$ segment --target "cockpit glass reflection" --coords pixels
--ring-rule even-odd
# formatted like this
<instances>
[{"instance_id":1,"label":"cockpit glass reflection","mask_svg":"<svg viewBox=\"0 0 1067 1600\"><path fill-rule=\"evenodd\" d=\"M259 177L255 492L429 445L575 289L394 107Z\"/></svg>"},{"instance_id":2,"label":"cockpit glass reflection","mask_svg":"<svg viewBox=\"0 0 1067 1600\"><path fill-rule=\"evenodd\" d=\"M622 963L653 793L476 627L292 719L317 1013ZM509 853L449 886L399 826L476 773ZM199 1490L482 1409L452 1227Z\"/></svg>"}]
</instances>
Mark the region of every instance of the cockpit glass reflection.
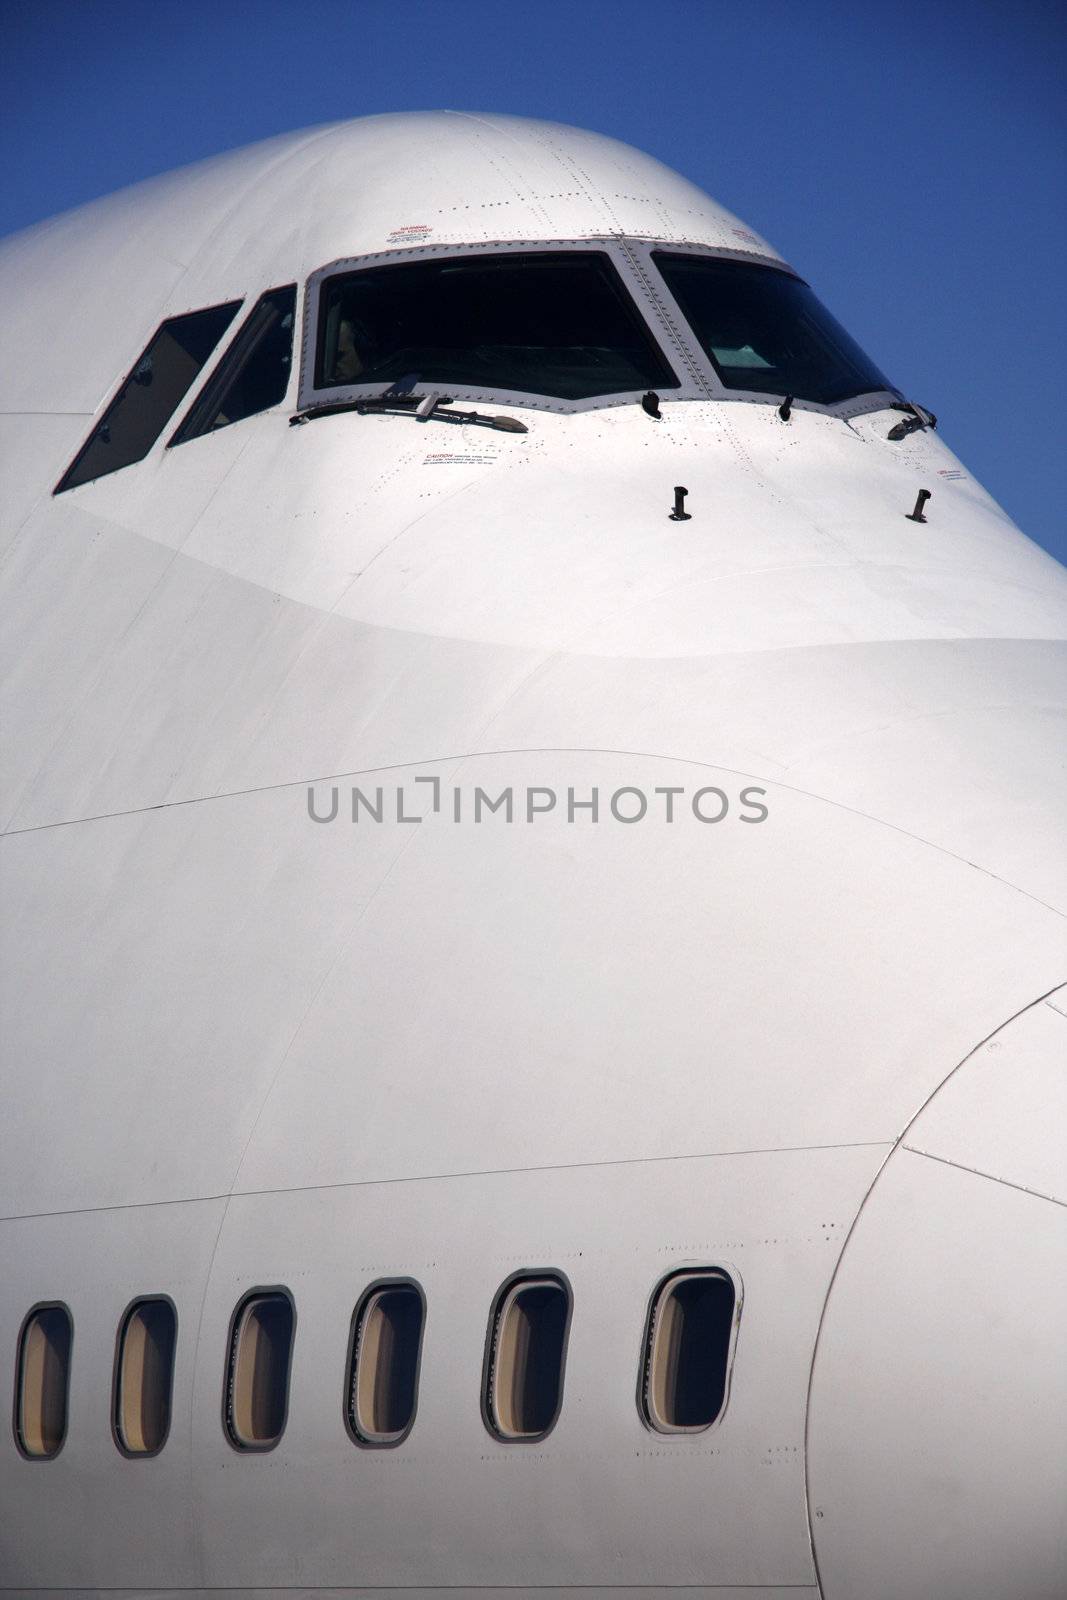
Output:
<instances>
[{"instance_id":1,"label":"cockpit glass reflection","mask_svg":"<svg viewBox=\"0 0 1067 1600\"><path fill-rule=\"evenodd\" d=\"M383 266L328 279L323 286L315 380L317 388L393 382L413 376L421 383L451 384L575 399L641 390L677 388L678 384L606 257L596 251L439 259Z\"/></svg>"},{"instance_id":2,"label":"cockpit glass reflection","mask_svg":"<svg viewBox=\"0 0 1067 1600\"><path fill-rule=\"evenodd\" d=\"M656 251L652 257L726 388L832 404L872 391L896 390L821 304L808 286L782 270L750 263Z\"/></svg>"}]
</instances>

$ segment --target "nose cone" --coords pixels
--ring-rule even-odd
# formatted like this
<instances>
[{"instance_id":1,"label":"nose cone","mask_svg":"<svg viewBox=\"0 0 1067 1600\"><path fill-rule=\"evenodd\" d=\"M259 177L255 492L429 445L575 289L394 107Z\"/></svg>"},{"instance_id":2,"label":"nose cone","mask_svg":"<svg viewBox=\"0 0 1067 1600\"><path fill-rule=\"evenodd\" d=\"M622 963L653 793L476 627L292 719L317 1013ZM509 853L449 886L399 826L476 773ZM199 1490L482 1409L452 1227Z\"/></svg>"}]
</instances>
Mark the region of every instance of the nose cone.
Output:
<instances>
[{"instance_id":1,"label":"nose cone","mask_svg":"<svg viewBox=\"0 0 1067 1600\"><path fill-rule=\"evenodd\" d=\"M820 1332L809 1411L809 1495L813 1538L824 1600L1002 1600L1059 1600L1067 1591L1067 1541L1062 1514L1067 1498L1067 1371L1062 1333L1067 1319L1067 1163L1062 1131L1067 1122L1067 989L1012 1019L958 1068L913 1121L873 1187L842 1257Z\"/></svg>"}]
</instances>

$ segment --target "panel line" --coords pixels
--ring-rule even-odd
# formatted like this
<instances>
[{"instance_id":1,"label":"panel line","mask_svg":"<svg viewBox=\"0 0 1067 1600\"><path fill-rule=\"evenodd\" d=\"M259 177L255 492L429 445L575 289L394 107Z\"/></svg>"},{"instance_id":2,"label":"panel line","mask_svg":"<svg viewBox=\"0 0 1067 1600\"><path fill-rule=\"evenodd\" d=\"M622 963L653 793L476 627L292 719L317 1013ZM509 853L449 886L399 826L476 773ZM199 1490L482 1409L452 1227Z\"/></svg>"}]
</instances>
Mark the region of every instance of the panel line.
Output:
<instances>
[{"instance_id":1,"label":"panel line","mask_svg":"<svg viewBox=\"0 0 1067 1600\"><path fill-rule=\"evenodd\" d=\"M749 1156L892 1147L891 1139L777 1147L763 1147L706 1152L693 1152L664 1155L608 1158L602 1160L422 1174L416 1173L401 1176L340 1180L324 1183L235 1190L217 1194L118 1203L20 1214L15 1213L0 1217L0 1223L177 1205L206 1204L234 1199L321 1192L330 1190L402 1184L452 1181L514 1175L583 1170L674 1162L703 1161Z\"/></svg>"}]
</instances>

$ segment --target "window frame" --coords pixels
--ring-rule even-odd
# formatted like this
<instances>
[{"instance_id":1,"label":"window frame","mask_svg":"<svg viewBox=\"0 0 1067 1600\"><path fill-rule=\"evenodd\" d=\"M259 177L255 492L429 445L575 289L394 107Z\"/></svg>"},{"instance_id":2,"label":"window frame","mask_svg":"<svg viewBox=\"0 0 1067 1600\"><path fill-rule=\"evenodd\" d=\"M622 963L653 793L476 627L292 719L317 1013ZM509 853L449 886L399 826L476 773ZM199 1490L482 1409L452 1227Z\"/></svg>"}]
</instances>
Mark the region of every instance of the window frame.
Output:
<instances>
[{"instance_id":1,"label":"window frame","mask_svg":"<svg viewBox=\"0 0 1067 1600\"><path fill-rule=\"evenodd\" d=\"M117 1325L112 1379L111 1420L112 1435L117 1449L126 1459L137 1460L151 1459L161 1453L169 1439L173 1417L174 1380L177 1362L177 1349L180 1321L176 1305L172 1298L165 1293L143 1293L134 1297L124 1308ZM159 1303L169 1306L174 1318L174 1350L170 1366L167 1421L161 1442L155 1449L148 1451L131 1450L124 1441L119 1423L122 1394L122 1370L124 1363L125 1337L134 1312L142 1305Z\"/></svg>"},{"instance_id":2,"label":"window frame","mask_svg":"<svg viewBox=\"0 0 1067 1600\"><path fill-rule=\"evenodd\" d=\"M239 378L245 365L254 357L259 342L250 340L252 324L260 307L267 298L291 289L294 295L292 341L289 376L283 396L271 405L225 425L230 426L285 407L293 385L293 370L298 367L298 333L301 285L297 279L271 286L255 296L245 315L219 354L213 353L200 376L202 380L190 399L186 395L176 411L180 418L166 442L165 450L210 436L225 429L210 429L193 432L189 431L205 401L217 406L231 382ZM239 312L247 306L252 295L246 293L239 307Z\"/></svg>"},{"instance_id":3,"label":"window frame","mask_svg":"<svg viewBox=\"0 0 1067 1600\"><path fill-rule=\"evenodd\" d=\"M362 269L432 259L461 259L468 255L593 252L605 254L661 354L678 379L678 388L663 391L664 404L680 401L720 401L777 408L784 396L726 388L651 257L655 251L715 258L774 268L792 277L801 278L781 257L771 253L692 243L675 237L596 235L581 238L437 243L379 251L333 260L310 273L305 286L301 324L297 412L328 406L343 410L353 401L381 396L387 386L383 382L315 387L314 374L322 286L327 278ZM562 415L639 404L646 390L568 400L520 391L433 382L416 384L413 394L420 397L445 387L458 403L480 402ZM873 392L829 405L803 400L793 401L793 409L844 419L884 410L901 401L897 390Z\"/></svg>"},{"instance_id":4,"label":"window frame","mask_svg":"<svg viewBox=\"0 0 1067 1600\"><path fill-rule=\"evenodd\" d=\"M637 1411L647 1431L661 1438L683 1439L688 1438L700 1439L720 1427L728 1410L743 1301L743 1287L740 1275L734 1266L721 1263L700 1262L677 1265L658 1277L650 1293L645 1315L639 1355L636 1394ZM706 1424L676 1426L658 1425L653 1418L647 1396L652 1364L653 1318L660 1299L674 1280L698 1276L714 1276L729 1281L733 1289L734 1300L726 1354L722 1401L714 1418Z\"/></svg>"},{"instance_id":5,"label":"window frame","mask_svg":"<svg viewBox=\"0 0 1067 1600\"><path fill-rule=\"evenodd\" d=\"M634 252L640 259L654 286L655 297L663 304L669 318L683 333L686 350L698 371L711 399L777 408L786 396L766 392L728 388L724 383L654 259L656 253L717 259L774 269L810 287L805 279L780 257L761 253L723 248L674 240L643 239L634 243ZM902 402L902 393L896 389L873 390L839 402L828 403L792 398L792 409L848 420L855 417L885 410Z\"/></svg>"},{"instance_id":6,"label":"window frame","mask_svg":"<svg viewBox=\"0 0 1067 1600\"><path fill-rule=\"evenodd\" d=\"M141 343L134 361L109 390L104 401L93 414L90 428L51 491L52 498L94 486L103 479L140 465L151 458L166 438L176 416L184 416L208 379L212 376L224 351L229 348L227 337L247 303L248 294L240 293L230 298L163 314ZM233 313L201 367L159 428L151 444L142 456L76 484L68 484L67 480L86 455L109 414L130 384L152 346L168 324L214 310L222 310L233 305Z\"/></svg>"},{"instance_id":7,"label":"window frame","mask_svg":"<svg viewBox=\"0 0 1067 1600\"><path fill-rule=\"evenodd\" d=\"M503 1446L522 1446L539 1444L550 1435L558 1424L564 1405L566 1372L574 1304L574 1294L569 1278L558 1267L519 1269L508 1276L493 1295L490 1306L484 1351L480 1395L482 1420L487 1432L496 1443ZM493 1411L492 1398L492 1384L495 1371L494 1353L495 1337L506 1304L515 1289L525 1282L552 1280L563 1292L567 1303L563 1326L557 1398L555 1408L546 1427L541 1432L517 1435L501 1432Z\"/></svg>"},{"instance_id":8,"label":"window frame","mask_svg":"<svg viewBox=\"0 0 1067 1600\"><path fill-rule=\"evenodd\" d=\"M222 1422L224 1437L237 1454L264 1454L276 1449L284 1437L287 1428L292 1384L292 1373L297 1327L297 1310L294 1295L285 1285L270 1284L253 1286L240 1296L229 1320L223 1378L222 1409ZM291 1329L284 1398L280 1429L271 1440L246 1442L238 1437L233 1427L230 1399L232 1379L235 1375L237 1350L235 1340L243 1315L251 1302L277 1296L283 1297L288 1301L291 1313Z\"/></svg>"},{"instance_id":9,"label":"window frame","mask_svg":"<svg viewBox=\"0 0 1067 1600\"><path fill-rule=\"evenodd\" d=\"M345 1368L345 1382L342 1394L342 1415L346 1432L353 1444L362 1449L377 1450L398 1448L407 1439L415 1425L419 1403L422 1363L427 1317L427 1297L421 1284L411 1276L393 1276L373 1280L358 1298L351 1317ZM356 1376L357 1345L363 1319L374 1297L383 1292L398 1289L415 1290L420 1302L421 1319L414 1375L414 1395L412 1409L407 1425L395 1434L371 1436L360 1433L353 1418L352 1393Z\"/></svg>"},{"instance_id":10,"label":"window frame","mask_svg":"<svg viewBox=\"0 0 1067 1600\"><path fill-rule=\"evenodd\" d=\"M47 1463L56 1460L65 1447L70 1431L70 1398L72 1377L75 1324L71 1309L65 1301L53 1299L35 1302L25 1314L20 1325L16 1348L14 1394L12 1413L12 1429L17 1450L23 1460L33 1463ZM64 1424L62 1436L56 1450L47 1453L29 1451L25 1446L22 1433L22 1401L26 1335L33 1321L42 1311L59 1310L66 1315L70 1332L65 1375L64 1398Z\"/></svg>"},{"instance_id":11,"label":"window frame","mask_svg":"<svg viewBox=\"0 0 1067 1600\"><path fill-rule=\"evenodd\" d=\"M431 260L459 260L472 256L595 254L603 256L652 346L677 379L678 387L663 391L670 399L689 397L684 355L654 312L643 284L633 271L616 237L595 236L578 239L535 239L429 244L336 259L315 270L308 278L304 295L297 402L299 412L320 406L346 407L350 401L381 396L388 385L381 379L360 384L315 386L315 361L319 334L322 291L327 279L364 270ZM458 402L479 402L563 414L638 404L648 388L570 399L493 386L483 387L432 379L415 385L415 396L445 391Z\"/></svg>"}]
</instances>

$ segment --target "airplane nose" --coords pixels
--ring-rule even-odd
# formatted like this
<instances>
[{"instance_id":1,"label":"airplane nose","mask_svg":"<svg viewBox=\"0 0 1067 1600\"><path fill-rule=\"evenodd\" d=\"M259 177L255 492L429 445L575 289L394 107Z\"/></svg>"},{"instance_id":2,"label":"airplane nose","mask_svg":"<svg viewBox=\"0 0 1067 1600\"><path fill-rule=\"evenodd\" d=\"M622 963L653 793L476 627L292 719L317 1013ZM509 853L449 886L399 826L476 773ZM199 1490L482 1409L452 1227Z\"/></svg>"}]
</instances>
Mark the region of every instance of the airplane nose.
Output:
<instances>
[{"instance_id":1,"label":"airplane nose","mask_svg":"<svg viewBox=\"0 0 1067 1600\"><path fill-rule=\"evenodd\" d=\"M1003 1600L1059 1600L1067 1591L1067 1447L1067 1371L1063 1335L1067 1311L1067 988L1022 1011L966 1058L916 1116L873 1185L850 1236L827 1300L813 1371L808 1420L808 1493L813 1542L824 1600Z\"/></svg>"}]
</instances>

